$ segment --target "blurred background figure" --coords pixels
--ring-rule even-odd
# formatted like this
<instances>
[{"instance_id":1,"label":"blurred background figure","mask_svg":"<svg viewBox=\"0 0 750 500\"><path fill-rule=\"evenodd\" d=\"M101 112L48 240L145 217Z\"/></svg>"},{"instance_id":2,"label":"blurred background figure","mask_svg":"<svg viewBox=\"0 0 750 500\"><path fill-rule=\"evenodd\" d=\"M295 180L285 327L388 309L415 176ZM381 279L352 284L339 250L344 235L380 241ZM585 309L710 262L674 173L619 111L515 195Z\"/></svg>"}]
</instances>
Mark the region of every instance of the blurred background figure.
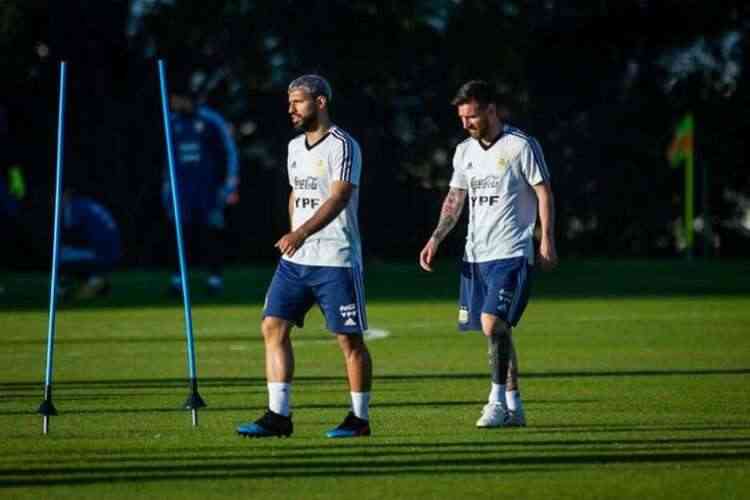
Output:
<instances>
[{"instance_id":1,"label":"blurred background figure","mask_svg":"<svg viewBox=\"0 0 750 500\"><path fill-rule=\"evenodd\" d=\"M99 203L87 197L76 195L71 189L64 192L61 208L62 216L62 243L60 254L61 285L57 292L65 299L73 297L77 299L86 300L109 293L111 287L108 275L121 257L120 235L118 227L110 212Z\"/></svg>"},{"instance_id":2,"label":"blurred background figure","mask_svg":"<svg viewBox=\"0 0 750 500\"><path fill-rule=\"evenodd\" d=\"M25 197L26 189L22 168L15 153L17 149L11 137L7 109L0 103L0 227L4 228L17 213L19 202ZM3 231L4 238L7 233Z\"/></svg>"},{"instance_id":3,"label":"blurred background figure","mask_svg":"<svg viewBox=\"0 0 750 500\"><path fill-rule=\"evenodd\" d=\"M25 182L22 169L15 154L16 148L14 142L11 138L7 109L0 103L0 234L2 234L3 244L2 260L15 257L14 248L17 242L18 232L17 217L20 201L24 198L26 193ZM0 282L0 294L6 290Z\"/></svg>"},{"instance_id":4,"label":"blurred background figure","mask_svg":"<svg viewBox=\"0 0 750 500\"><path fill-rule=\"evenodd\" d=\"M205 266L209 273L206 285L210 294L219 294L223 289L223 279L225 208L238 202L239 171L237 149L228 124L216 111L203 104L198 103L196 96L188 87L181 87L178 82L170 98L174 150L175 172L180 200L182 227L186 253L194 258L196 264ZM165 172L162 192L164 207L170 222L174 224L172 202L168 172ZM176 272L171 276L170 292L176 294L181 292L180 275ZM176 266L176 245L172 244L172 262Z\"/></svg>"}]
</instances>

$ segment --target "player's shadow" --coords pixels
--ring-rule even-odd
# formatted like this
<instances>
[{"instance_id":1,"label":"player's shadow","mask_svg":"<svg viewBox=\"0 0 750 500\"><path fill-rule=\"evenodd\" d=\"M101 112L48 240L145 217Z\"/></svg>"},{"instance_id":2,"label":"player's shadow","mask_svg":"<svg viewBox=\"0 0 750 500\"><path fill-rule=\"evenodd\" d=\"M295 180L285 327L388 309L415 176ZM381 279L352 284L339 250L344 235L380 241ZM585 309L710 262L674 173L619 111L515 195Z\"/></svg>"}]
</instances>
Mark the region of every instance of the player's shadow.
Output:
<instances>
[{"instance_id":1,"label":"player's shadow","mask_svg":"<svg viewBox=\"0 0 750 500\"><path fill-rule=\"evenodd\" d=\"M337 454L325 452L294 454L287 455L285 450L277 450L271 454L257 450L249 443L247 453L217 457L195 456L193 464L184 456L176 455L154 460L153 455L132 456L119 462L115 456L111 463L98 460L86 465L73 465L35 466L0 470L0 487L22 487L108 483L136 483L173 480L267 479L271 478L404 476L429 474L436 475L444 474L469 476L503 473L549 473L581 466L673 464L677 465L719 463L728 466L750 459L750 454L742 443L734 443L726 449L695 447L684 450L654 448L654 442L637 443L638 448L620 447L616 441L603 450L580 450L588 441L539 443L529 454L530 442L517 443L519 450L509 449L496 442L489 448L482 442L460 443L461 449L452 451L446 444L403 443L401 451L376 451L374 455L362 452ZM542 450L553 455L541 455Z\"/></svg>"},{"instance_id":2,"label":"player's shadow","mask_svg":"<svg viewBox=\"0 0 750 500\"><path fill-rule=\"evenodd\" d=\"M750 438L680 438L580 440L506 440L502 442L475 441L426 443L422 442L388 443L369 442L365 444L349 445L334 444L301 446L295 445L269 450L255 441L238 438L243 442L238 446L215 447L210 449L203 447L195 451L186 450L182 453L177 453L173 450L155 450L147 456L134 451L130 455L125 453L105 457L98 453L95 457L87 458L90 449L54 458L55 466L65 466L66 462L77 465L88 462L103 464L153 463L157 464L181 461L187 463L211 463L231 460L258 461L297 462L301 460L329 459L340 461L350 459L355 461L363 458L364 450L368 459L399 457L413 458L421 456L458 457L469 454L485 456L537 453L569 453L573 451L591 453L634 453L667 451L685 453L707 453L750 450ZM50 463L50 457L24 460L25 465L45 465ZM497 430L492 432L502 433L507 431ZM247 453L252 449L252 457Z\"/></svg>"}]
</instances>

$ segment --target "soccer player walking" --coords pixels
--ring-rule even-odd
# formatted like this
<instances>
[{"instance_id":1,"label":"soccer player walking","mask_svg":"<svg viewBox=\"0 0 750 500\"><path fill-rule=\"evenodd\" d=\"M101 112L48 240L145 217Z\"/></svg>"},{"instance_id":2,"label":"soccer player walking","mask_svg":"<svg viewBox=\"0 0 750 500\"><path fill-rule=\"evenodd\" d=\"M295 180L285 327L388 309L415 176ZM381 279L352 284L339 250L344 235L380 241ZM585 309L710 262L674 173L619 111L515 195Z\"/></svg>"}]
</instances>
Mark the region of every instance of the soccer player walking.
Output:
<instances>
[{"instance_id":1,"label":"soccer player walking","mask_svg":"<svg viewBox=\"0 0 750 500\"><path fill-rule=\"evenodd\" d=\"M317 75L304 75L292 81L288 88L289 112L293 126L304 133L289 141L287 167L291 191L289 205L292 230L276 242L281 258L267 293L261 328L264 337L269 408L263 416L254 422L240 425L236 431L241 435L250 437L287 436L293 432L290 404L294 366L291 332L294 325L301 327L307 311L316 303L321 307L328 329L335 334L344 356L351 395L351 410L339 426L326 433L331 438L370 436L368 408L371 388L372 362L362 335L367 328L362 270L362 255L357 218L359 181L361 170L361 152L358 144L349 134L331 122L329 111L332 94L328 81Z\"/></svg>"},{"instance_id":2,"label":"soccer player walking","mask_svg":"<svg viewBox=\"0 0 750 500\"><path fill-rule=\"evenodd\" d=\"M453 100L463 127L470 136L457 146L453 160L454 170L436 229L420 253L420 266L427 271L432 271L432 263L441 242L456 224L467 200L469 205L469 222L461 274L458 324L460 331L479 330L487 337L492 384L488 400L476 425L480 428L526 426L526 421L518 383L517 360L511 334L520 319L528 300L531 274L534 258L534 230L538 214L541 225L541 239L538 255L539 264L545 269L552 269L557 263L554 234L554 204L549 173L537 140L502 122L498 112L498 98L492 87L485 81L470 81L462 86Z\"/></svg>"}]
</instances>

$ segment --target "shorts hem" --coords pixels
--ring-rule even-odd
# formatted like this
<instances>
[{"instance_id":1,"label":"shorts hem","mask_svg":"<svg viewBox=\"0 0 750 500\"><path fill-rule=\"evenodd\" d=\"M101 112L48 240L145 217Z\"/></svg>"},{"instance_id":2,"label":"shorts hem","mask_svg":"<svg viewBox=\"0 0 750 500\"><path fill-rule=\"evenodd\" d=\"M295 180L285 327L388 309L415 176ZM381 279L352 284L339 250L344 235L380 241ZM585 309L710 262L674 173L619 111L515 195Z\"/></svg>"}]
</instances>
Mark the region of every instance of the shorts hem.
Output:
<instances>
[{"instance_id":1,"label":"shorts hem","mask_svg":"<svg viewBox=\"0 0 750 500\"><path fill-rule=\"evenodd\" d=\"M286 317L283 313L265 312L262 315L262 320L269 316L281 319L287 321L291 323L295 326L299 328L304 328L304 319Z\"/></svg>"}]
</instances>

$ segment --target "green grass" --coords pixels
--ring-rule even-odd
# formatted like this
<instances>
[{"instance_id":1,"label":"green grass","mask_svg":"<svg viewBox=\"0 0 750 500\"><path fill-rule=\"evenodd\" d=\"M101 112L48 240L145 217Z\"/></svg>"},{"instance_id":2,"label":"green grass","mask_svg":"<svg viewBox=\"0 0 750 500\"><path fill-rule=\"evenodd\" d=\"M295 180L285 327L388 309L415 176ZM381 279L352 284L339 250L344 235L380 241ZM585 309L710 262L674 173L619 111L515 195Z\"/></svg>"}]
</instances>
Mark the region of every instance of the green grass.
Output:
<instances>
[{"instance_id":1,"label":"green grass","mask_svg":"<svg viewBox=\"0 0 750 500\"><path fill-rule=\"evenodd\" d=\"M344 416L349 399L340 355L316 310L310 314L307 328L295 331L297 376L293 394L295 433L290 439L244 440L233 434L236 423L258 417L266 403L259 325L262 298L273 268L260 266L228 271L226 294L217 300L204 295L201 279L195 279L193 315L201 393L209 406L200 412L200 427L191 428L189 413L178 409L187 395L182 305L163 296L167 274L143 272L117 273L112 296L84 305L65 305L58 310L54 397L60 415L52 419L50 436L41 436L41 418L34 413L41 400L46 345L48 277L43 274L0 274L5 293L0 296L0 498L212 498L216 497L361 499L422 498L746 498L750 487L750 264L745 262L602 261L565 263L556 273L537 274L531 303L515 334L521 362L523 392L529 425L526 429L476 430L474 424L488 391L486 347L480 336L455 333L457 277L454 264L445 260L436 274L420 273L413 264L370 263L367 277L370 327L389 331L390 337L370 342L376 374L372 408L373 436L369 439L331 441L321 436Z\"/></svg>"}]
</instances>

